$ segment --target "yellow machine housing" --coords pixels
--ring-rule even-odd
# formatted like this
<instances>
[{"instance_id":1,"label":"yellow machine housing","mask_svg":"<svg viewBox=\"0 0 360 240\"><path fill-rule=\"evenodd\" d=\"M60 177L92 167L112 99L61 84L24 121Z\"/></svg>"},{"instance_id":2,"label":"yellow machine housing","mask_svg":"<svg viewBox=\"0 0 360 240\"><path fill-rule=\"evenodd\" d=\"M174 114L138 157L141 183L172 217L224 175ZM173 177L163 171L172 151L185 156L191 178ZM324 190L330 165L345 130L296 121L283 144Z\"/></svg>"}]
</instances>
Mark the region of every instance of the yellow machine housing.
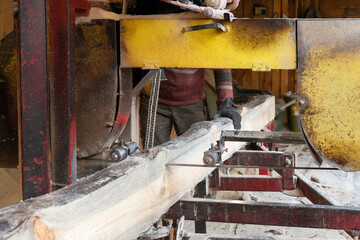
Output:
<instances>
[{"instance_id":1,"label":"yellow machine housing","mask_svg":"<svg viewBox=\"0 0 360 240\"><path fill-rule=\"evenodd\" d=\"M348 171L360 171L360 129L358 125L360 121L360 20L331 19L316 20L272 19L237 19L232 22L200 19L196 20L184 19L123 19L121 23L120 41L121 45L121 68L139 67L144 68L215 68L252 69L256 71L268 71L272 69L298 69L298 75L301 110L301 120L304 133L315 153L331 164ZM214 29L207 27L211 24L218 27Z\"/></svg>"}]
</instances>

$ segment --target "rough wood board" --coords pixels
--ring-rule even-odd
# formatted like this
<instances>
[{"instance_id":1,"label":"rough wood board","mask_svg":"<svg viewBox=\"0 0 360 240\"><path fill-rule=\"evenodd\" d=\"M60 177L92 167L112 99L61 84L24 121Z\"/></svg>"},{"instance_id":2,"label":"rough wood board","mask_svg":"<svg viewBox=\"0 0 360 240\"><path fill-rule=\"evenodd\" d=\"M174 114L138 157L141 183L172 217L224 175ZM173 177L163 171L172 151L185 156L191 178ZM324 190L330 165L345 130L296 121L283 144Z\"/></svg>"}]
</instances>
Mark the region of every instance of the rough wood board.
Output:
<instances>
[{"instance_id":1,"label":"rough wood board","mask_svg":"<svg viewBox=\"0 0 360 240\"><path fill-rule=\"evenodd\" d=\"M140 152L119 163L113 165L62 189L41 197L28 200L0 211L0 239L123 239L127 240L133 239L149 228L171 206L188 192L209 173L214 169L210 168L167 167L166 163L170 162L198 164L202 163L203 152L209 148L210 144L219 138L221 130L233 130L233 125L229 119L222 118L211 122L203 122L193 125L189 131L179 138L155 148L150 152ZM258 98L243 108L243 118L242 125L244 130L260 130L274 118L274 97L268 96L259 96ZM230 143L225 146L230 150L224 155L224 159L228 158L242 143Z\"/></svg>"},{"instance_id":2,"label":"rough wood board","mask_svg":"<svg viewBox=\"0 0 360 240\"><path fill-rule=\"evenodd\" d=\"M90 10L89 15L86 17L77 17L75 23L77 24L84 23L88 23L92 21L92 20L101 19L108 19L118 21L122 19L170 19L174 18L183 19L201 19L206 18L203 14L190 12L177 13L169 14L147 15L139 15L121 14L117 14L113 12L107 11L100 8L94 7L93 6Z\"/></svg>"},{"instance_id":3,"label":"rough wood board","mask_svg":"<svg viewBox=\"0 0 360 240\"><path fill-rule=\"evenodd\" d=\"M360 2L356 0L344 0L340 1L334 0L318 0L318 4L317 6L319 9L321 13L323 18L343 18L344 12L347 7L349 7L358 11L360 11ZM359 18L360 16L356 11L350 11L347 17L348 18Z\"/></svg>"},{"instance_id":4,"label":"rough wood board","mask_svg":"<svg viewBox=\"0 0 360 240\"><path fill-rule=\"evenodd\" d=\"M272 91L275 96L276 97L280 97L280 70L272 70Z\"/></svg>"},{"instance_id":5,"label":"rough wood board","mask_svg":"<svg viewBox=\"0 0 360 240\"><path fill-rule=\"evenodd\" d=\"M280 97L283 97L285 93L289 91L289 71L287 70L281 70L281 75L280 80L281 78L280 91Z\"/></svg>"}]
</instances>

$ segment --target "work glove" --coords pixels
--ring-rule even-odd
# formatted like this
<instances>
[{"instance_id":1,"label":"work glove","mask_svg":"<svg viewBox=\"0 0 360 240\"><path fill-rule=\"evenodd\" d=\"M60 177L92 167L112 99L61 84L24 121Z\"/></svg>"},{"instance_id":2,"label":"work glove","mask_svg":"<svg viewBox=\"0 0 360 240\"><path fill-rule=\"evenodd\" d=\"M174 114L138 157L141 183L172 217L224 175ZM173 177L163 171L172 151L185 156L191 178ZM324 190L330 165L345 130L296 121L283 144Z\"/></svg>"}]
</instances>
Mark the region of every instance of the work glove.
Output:
<instances>
[{"instance_id":1,"label":"work glove","mask_svg":"<svg viewBox=\"0 0 360 240\"><path fill-rule=\"evenodd\" d=\"M218 112L215 114L213 118L216 119L220 117L225 117L230 118L233 122L235 130L236 129L240 129L241 127L241 116L234 103L233 99L229 97L225 101L221 103L218 109Z\"/></svg>"}]
</instances>

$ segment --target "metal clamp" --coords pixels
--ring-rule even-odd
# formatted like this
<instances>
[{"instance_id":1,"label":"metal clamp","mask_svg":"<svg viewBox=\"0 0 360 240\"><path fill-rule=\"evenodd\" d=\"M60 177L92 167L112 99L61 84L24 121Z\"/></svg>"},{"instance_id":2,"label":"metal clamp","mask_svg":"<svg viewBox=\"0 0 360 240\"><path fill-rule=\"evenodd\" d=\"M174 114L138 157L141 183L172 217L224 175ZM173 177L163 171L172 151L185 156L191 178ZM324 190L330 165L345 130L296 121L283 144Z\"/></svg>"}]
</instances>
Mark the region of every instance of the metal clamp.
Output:
<instances>
[{"instance_id":1,"label":"metal clamp","mask_svg":"<svg viewBox=\"0 0 360 240\"><path fill-rule=\"evenodd\" d=\"M183 216L179 219L178 223L177 232L176 231L176 236L175 240L182 240L184 236L185 238L186 236L186 232L184 230L184 225L185 217Z\"/></svg>"},{"instance_id":2,"label":"metal clamp","mask_svg":"<svg viewBox=\"0 0 360 240\"><path fill-rule=\"evenodd\" d=\"M128 142L124 143L123 141L119 141L121 142L119 143L114 144L110 150L110 157L111 161L121 161L125 159L125 158L133 153L137 150L139 149L139 147L137 143L133 142Z\"/></svg>"}]
</instances>

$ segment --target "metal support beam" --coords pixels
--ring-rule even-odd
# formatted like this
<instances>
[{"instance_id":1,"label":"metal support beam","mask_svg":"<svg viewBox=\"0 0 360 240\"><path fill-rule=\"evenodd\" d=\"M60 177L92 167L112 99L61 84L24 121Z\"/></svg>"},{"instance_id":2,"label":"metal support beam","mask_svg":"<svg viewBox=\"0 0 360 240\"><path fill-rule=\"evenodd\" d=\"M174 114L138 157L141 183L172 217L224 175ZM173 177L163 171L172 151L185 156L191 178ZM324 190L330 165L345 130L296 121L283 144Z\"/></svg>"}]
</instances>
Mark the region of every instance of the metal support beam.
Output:
<instances>
[{"instance_id":1,"label":"metal support beam","mask_svg":"<svg viewBox=\"0 0 360 240\"><path fill-rule=\"evenodd\" d=\"M309 180L301 174L297 172L296 177L297 175L297 180L299 187L302 191L306 198L308 198L312 203L322 205L338 205L340 204L329 196L321 192L321 189L319 189Z\"/></svg>"},{"instance_id":2,"label":"metal support beam","mask_svg":"<svg viewBox=\"0 0 360 240\"><path fill-rule=\"evenodd\" d=\"M227 165L251 166L268 167L295 167L295 163L296 153L289 152L289 153L270 151L264 152L266 151L259 151L255 150L253 151L237 151L228 159L222 164Z\"/></svg>"},{"instance_id":3,"label":"metal support beam","mask_svg":"<svg viewBox=\"0 0 360 240\"><path fill-rule=\"evenodd\" d=\"M266 191L279 192L283 191L282 177L281 179L280 177L274 178L269 178L247 177L221 177L220 180L220 186L215 190L234 191Z\"/></svg>"},{"instance_id":4,"label":"metal support beam","mask_svg":"<svg viewBox=\"0 0 360 240\"><path fill-rule=\"evenodd\" d=\"M53 188L56 189L71 183L76 180L76 127L75 104L75 90L74 69L73 35L73 30L74 26L71 22L69 0L63 1L58 1L49 1L49 38L50 52L49 56L50 64L49 68L50 78L50 85L51 93L50 97L51 113L51 139L53 143L51 147L52 157L52 180Z\"/></svg>"},{"instance_id":5,"label":"metal support beam","mask_svg":"<svg viewBox=\"0 0 360 240\"><path fill-rule=\"evenodd\" d=\"M20 55L20 81L19 122L21 126L19 128L19 147L20 151L19 156L22 165L23 183L23 198L26 199L42 195L50 192L50 167L49 144L49 119L48 96L47 69L47 62L46 11L46 0L40 0L28 1L22 0L19 3Z\"/></svg>"},{"instance_id":6,"label":"metal support beam","mask_svg":"<svg viewBox=\"0 0 360 240\"><path fill-rule=\"evenodd\" d=\"M240 177L232 177L220 176L219 169L216 169L210 178L209 185L212 190L242 191L275 191L277 192L285 190L292 190L296 188L296 182L294 176L294 169L282 169L277 172L283 177L272 177L274 178L266 177L265 178L244 176ZM272 167L295 167L296 157L295 153L272 152L252 151L237 151L227 160L222 164L233 167L238 165L240 168L245 166Z\"/></svg>"},{"instance_id":7,"label":"metal support beam","mask_svg":"<svg viewBox=\"0 0 360 240\"><path fill-rule=\"evenodd\" d=\"M354 207L332 206L322 206L295 204L290 204L241 202L200 199L198 200L182 200L173 205L163 217L170 219L179 219L182 215L187 220L236 223L247 224L272 225L279 226L300 227L347 230L360 230L360 209L354 209Z\"/></svg>"},{"instance_id":8,"label":"metal support beam","mask_svg":"<svg viewBox=\"0 0 360 240\"><path fill-rule=\"evenodd\" d=\"M51 131L51 140L53 144L51 145L52 161L52 178L53 188L57 189L73 182L76 181L76 126L75 103L75 87L74 68L75 64L74 57L74 39L75 17L75 8L79 8L86 12L90 5L86 1L76 1L70 2L70 0L63 1L59 0L49 1L49 45L50 52L49 57L50 67L49 65L50 81Z\"/></svg>"},{"instance_id":9,"label":"metal support beam","mask_svg":"<svg viewBox=\"0 0 360 240\"><path fill-rule=\"evenodd\" d=\"M223 131L222 136L222 140L225 141L233 141L248 142L271 143L276 143L297 144L305 144L304 135L300 132L272 132L250 131L243 131L233 130L229 130L227 131Z\"/></svg>"}]
</instances>

